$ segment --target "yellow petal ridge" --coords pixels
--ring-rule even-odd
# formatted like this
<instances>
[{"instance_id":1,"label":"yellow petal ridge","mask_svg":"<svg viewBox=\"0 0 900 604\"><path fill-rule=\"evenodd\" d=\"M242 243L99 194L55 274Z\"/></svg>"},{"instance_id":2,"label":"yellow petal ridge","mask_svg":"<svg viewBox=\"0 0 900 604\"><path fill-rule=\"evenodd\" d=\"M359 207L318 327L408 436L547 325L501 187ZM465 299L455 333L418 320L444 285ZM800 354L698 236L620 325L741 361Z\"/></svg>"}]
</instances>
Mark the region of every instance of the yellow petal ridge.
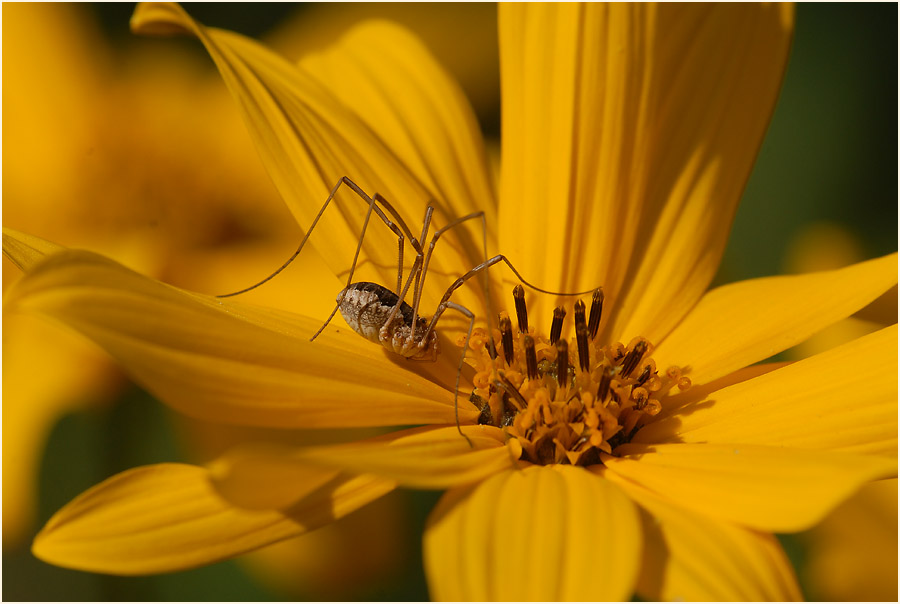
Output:
<instances>
[{"instance_id":1,"label":"yellow petal ridge","mask_svg":"<svg viewBox=\"0 0 900 604\"><path fill-rule=\"evenodd\" d=\"M678 442L725 444L750 444L882 455L897 459L897 326L894 325L831 350L743 382L717 390L679 409L673 414L643 428L632 441L641 443Z\"/></svg>"},{"instance_id":2,"label":"yellow petal ridge","mask_svg":"<svg viewBox=\"0 0 900 604\"><path fill-rule=\"evenodd\" d=\"M690 368L688 375L695 384L706 383L742 367L758 362L801 342L818 331L860 309L897 283L897 253L834 270L793 276L780 276L749 280L720 287L708 292L666 339L659 343L653 356L662 367L676 365Z\"/></svg>"},{"instance_id":3,"label":"yellow petal ridge","mask_svg":"<svg viewBox=\"0 0 900 604\"><path fill-rule=\"evenodd\" d=\"M432 598L436 600L539 601L597 601L627 599L632 594L638 570L641 545L639 520L634 506L615 485L583 469L570 466L531 466L523 470L500 473L472 487L454 489L447 493L430 516L424 540L425 564ZM616 553L598 562L597 551Z\"/></svg>"},{"instance_id":4,"label":"yellow petal ridge","mask_svg":"<svg viewBox=\"0 0 900 604\"><path fill-rule=\"evenodd\" d=\"M181 464L161 464L136 468L112 477L82 494L54 515L34 540L33 553L41 559L57 565L86 571L125 575L141 575L181 570L219 561L304 532L344 515L392 489L393 483L367 477L359 477L301 503L288 512L245 510L233 507L218 496L210 483L205 469Z\"/></svg>"},{"instance_id":5,"label":"yellow petal ridge","mask_svg":"<svg viewBox=\"0 0 900 604\"><path fill-rule=\"evenodd\" d=\"M629 481L644 487L658 495L703 515L708 515L759 530L773 532L792 532L806 529L818 522L834 507L870 480L896 476L898 462L880 457L751 445L677 444L647 445L632 443L619 447L615 452L622 457L603 456L603 476L616 482Z\"/></svg>"},{"instance_id":6,"label":"yellow petal ridge","mask_svg":"<svg viewBox=\"0 0 900 604\"><path fill-rule=\"evenodd\" d=\"M708 516L702 516L657 497L635 484L626 481L620 485L642 509L642 522L645 541L644 558L637 593L644 599L658 601L799 601L803 599L792 566L774 535L749 530Z\"/></svg>"}]
</instances>

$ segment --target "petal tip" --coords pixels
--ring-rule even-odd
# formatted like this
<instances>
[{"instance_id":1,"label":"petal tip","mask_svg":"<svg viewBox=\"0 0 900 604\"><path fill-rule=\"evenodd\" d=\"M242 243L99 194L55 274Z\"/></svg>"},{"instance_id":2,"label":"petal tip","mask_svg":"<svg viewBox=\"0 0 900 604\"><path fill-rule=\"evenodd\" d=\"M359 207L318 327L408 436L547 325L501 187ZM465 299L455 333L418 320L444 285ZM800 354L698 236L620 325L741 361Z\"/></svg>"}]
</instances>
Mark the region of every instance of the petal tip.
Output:
<instances>
[{"instance_id":1,"label":"petal tip","mask_svg":"<svg viewBox=\"0 0 900 604\"><path fill-rule=\"evenodd\" d=\"M130 21L130 28L133 33L143 35L167 36L176 35L190 35L194 33L192 29L193 22L184 10L178 4L163 2L140 2L136 7Z\"/></svg>"}]
</instances>

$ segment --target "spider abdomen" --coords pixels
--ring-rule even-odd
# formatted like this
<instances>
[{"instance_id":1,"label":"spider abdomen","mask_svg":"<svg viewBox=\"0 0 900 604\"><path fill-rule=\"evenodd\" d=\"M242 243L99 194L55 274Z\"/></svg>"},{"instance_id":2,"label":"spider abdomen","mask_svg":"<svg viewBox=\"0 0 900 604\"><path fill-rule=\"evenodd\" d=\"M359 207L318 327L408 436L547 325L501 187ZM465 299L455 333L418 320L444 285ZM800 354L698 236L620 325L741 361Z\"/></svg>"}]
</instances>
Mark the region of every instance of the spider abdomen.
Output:
<instances>
[{"instance_id":1,"label":"spider abdomen","mask_svg":"<svg viewBox=\"0 0 900 604\"><path fill-rule=\"evenodd\" d=\"M414 311L410 305L400 300L398 295L381 285L369 282L359 282L348 285L338 296L339 309L347 324L357 333L371 341L380 344L390 351L408 358L433 360L437 354L437 339L434 331L427 333L428 321L421 316L417 317L415 331L412 326ZM399 303L399 308L390 324L387 324L391 314Z\"/></svg>"}]
</instances>

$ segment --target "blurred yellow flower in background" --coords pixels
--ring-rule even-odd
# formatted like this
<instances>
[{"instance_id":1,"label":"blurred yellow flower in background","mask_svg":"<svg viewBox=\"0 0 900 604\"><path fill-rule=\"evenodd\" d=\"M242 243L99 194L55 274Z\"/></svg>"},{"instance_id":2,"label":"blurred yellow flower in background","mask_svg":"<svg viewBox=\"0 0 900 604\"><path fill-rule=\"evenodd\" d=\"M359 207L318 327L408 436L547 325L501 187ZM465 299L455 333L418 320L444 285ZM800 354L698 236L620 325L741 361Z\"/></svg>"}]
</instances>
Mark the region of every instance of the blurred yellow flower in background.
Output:
<instances>
[{"instance_id":1,"label":"blurred yellow flower in background","mask_svg":"<svg viewBox=\"0 0 900 604\"><path fill-rule=\"evenodd\" d=\"M801 571L809 586L809 597L813 600L838 601L896 601L898 592L898 519L898 481L894 479L874 482L863 487L860 492L836 508L819 526L799 536L808 547L806 565Z\"/></svg>"}]
</instances>

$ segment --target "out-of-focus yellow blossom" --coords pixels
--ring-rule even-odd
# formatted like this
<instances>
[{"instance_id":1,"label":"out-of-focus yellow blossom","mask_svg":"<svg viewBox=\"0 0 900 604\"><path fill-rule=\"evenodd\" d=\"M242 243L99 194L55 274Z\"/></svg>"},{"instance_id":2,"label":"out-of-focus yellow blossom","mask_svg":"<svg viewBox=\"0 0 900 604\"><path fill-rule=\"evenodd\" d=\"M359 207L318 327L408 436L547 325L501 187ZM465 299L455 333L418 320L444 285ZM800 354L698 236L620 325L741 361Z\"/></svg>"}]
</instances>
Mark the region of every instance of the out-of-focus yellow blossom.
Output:
<instances>
[{"instance_id":1,"label":"out-of-focus yellow blossom","mask_svg":"<svg viewBox=\"0 0 900 604\"><path fill-rule=\"evenodd\" d=\"M800 536L807 547L807 559L800 576L809 587L809 599L814 600L841 601L898 601L898 481L894 479L878 481L865 486L856 495L839 506L812 530Z\"/></svg>"}]
</instances>

